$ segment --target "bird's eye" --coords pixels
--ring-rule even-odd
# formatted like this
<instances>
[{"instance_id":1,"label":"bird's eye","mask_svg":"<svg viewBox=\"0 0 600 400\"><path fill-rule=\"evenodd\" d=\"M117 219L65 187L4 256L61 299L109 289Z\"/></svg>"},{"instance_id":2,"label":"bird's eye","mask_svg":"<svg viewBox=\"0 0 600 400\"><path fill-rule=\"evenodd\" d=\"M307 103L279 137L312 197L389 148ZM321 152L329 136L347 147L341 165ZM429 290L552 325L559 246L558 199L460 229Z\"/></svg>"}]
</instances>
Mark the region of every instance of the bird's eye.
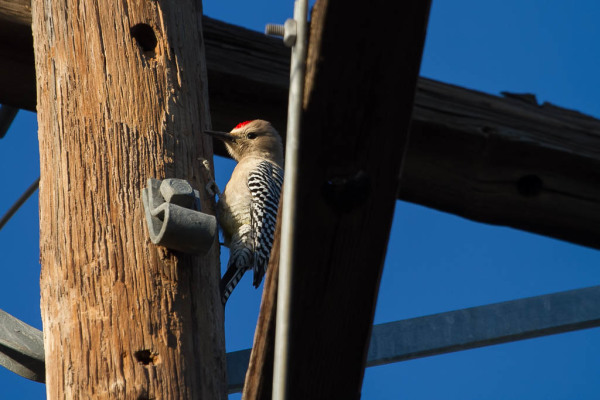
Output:
<instances>
[{"instance_id":1,"label":"bird's eye","mask_svg":"<svg viewBox=\"0 0 600 400\"><path fill-rule=\"evenodd\" d=\"M253 133L248 133L247 136L248 139L255 139L257 136L257 134Z\"/></svg>"}]
</instances>

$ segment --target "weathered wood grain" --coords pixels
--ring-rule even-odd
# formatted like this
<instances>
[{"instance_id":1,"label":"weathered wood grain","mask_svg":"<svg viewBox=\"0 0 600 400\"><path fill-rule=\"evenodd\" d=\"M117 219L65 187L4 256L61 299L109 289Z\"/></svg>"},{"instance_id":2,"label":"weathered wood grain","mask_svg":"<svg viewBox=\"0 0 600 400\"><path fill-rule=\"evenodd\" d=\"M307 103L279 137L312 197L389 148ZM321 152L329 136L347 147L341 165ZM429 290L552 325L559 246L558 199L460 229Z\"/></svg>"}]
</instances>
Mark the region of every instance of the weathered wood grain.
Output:
<instances>
[{"instance_id":1,"label":"weathered wood grain","mask_svg":"<svg viewBox=\"0 0 600 400\"><path fill-rule=\"evenodd\" d=\"M2 28L4 32L5 24L11 23L18 26L31 26L31 1L27 0L0 0L0 20L2 23Z\"/></svg>"},{"instance_id":2,"label":"weathered wood grain","mask_svg":"<svg viewBox=\"0 0 600 400\"><path fill-rule=\"evenodd\" d=\"M41 307L44 330L47 393L49 399L217 399L226 397L223 310L219 297L218 245L214 246L205 258L175 254L150 242L145 224L140 192L149 177L174 177L187 179L197 188L205 187L198 157L212 158L211 141L200 132L209 125L205 64L201 37L201 1L162 0L158 2L71 0L62 1L34 0L32 12L36 62L41 175L40 194ZM212 201L201 191L203 210L214 213Z\"/></svg>"},{"instance_id":3,"label":"weathered wood grain","mask_svg":"<svg viewBox=\"0 0 600 400\"><path fill-rule=\"evenodd\" d=\"M504 98L441 83L422 79L417 96L410 143L401 180L400 198L482 222L512 227L600 249L600 136L600 121L580 113L544 103L540 105L509 96Z\"/></svg>"}]
</instances>

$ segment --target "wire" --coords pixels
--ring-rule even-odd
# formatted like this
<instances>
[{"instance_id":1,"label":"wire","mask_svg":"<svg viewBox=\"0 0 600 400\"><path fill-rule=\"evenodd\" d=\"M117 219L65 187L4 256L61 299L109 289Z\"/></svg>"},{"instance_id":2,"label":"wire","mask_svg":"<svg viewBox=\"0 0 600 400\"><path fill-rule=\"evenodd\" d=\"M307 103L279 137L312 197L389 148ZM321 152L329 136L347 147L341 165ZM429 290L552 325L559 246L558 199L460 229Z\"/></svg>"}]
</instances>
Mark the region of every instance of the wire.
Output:
<instances>
[{"instance_id":1,"label":"wire","mask_svg":"<svg viewBox=\"0 0 600 400\"><path fill-rule=\"evenodd\" d=\"M3 227L18 210L39 187L39 182L40 178L38 177L21 196L11 207L0 220L0 231Z\"/></svg>"}]
</instances>

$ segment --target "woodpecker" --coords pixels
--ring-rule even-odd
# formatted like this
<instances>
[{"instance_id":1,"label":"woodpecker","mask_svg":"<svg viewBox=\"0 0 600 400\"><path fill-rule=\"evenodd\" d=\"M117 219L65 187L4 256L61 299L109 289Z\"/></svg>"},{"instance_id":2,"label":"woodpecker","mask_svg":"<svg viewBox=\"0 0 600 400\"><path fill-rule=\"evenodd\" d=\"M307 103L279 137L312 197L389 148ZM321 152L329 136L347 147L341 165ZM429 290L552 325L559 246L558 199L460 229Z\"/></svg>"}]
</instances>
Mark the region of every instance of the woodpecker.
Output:
<instances>
[{"instance_id":1,"label":"woodpecker","mask_svg":"<svg viewBox=\"0 0 600 400\"><path fill-rule=\"evenodd\" d=\"M245 272L250 269L254 270L253 286L259 286L265 274L272 247L283 176L283 148L281 137L269 122L259 119L240 123L229 133L210 131L205 132L223 141L227 150L237 164L217 204L217 217L223 233L225 246L229 247L230 253L227 269L220 283L221 299L224 305Z\"/></svg>"}]
</instances>

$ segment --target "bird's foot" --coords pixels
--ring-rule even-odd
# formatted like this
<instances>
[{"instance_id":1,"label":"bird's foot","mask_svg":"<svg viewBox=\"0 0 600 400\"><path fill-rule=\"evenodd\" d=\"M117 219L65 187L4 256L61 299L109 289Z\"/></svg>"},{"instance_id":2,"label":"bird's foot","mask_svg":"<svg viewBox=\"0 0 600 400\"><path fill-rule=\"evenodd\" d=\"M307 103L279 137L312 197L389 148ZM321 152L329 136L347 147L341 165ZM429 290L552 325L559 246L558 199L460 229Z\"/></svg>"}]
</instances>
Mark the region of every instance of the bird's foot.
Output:
<instances>
[{"instance_id":1,"label":"bird's foot","mask_svg":"<svg viewBox=\"0 0 600 400\"><path fill-rule=\"evenodd\" d=\"M211 180L205 185L205 189L208 194L212 197L214 197L216 195L221 196L221 193L215 181L214 180Z\"/></svg>"},{"instance_id":2,"label":"bird's foot","mask_svg":"<svg viewBox=\"0 0 600 400\"><path fill-rule=\"evenodd\" d=\"M218 187L218 186L212 177L212 173L209 160L199 156L198 160L202 163L206 178L207 182L205 189L209 196L213 197L216 195L220 197L221 196L221 192Z\"/></svg>"}]
</instances>

